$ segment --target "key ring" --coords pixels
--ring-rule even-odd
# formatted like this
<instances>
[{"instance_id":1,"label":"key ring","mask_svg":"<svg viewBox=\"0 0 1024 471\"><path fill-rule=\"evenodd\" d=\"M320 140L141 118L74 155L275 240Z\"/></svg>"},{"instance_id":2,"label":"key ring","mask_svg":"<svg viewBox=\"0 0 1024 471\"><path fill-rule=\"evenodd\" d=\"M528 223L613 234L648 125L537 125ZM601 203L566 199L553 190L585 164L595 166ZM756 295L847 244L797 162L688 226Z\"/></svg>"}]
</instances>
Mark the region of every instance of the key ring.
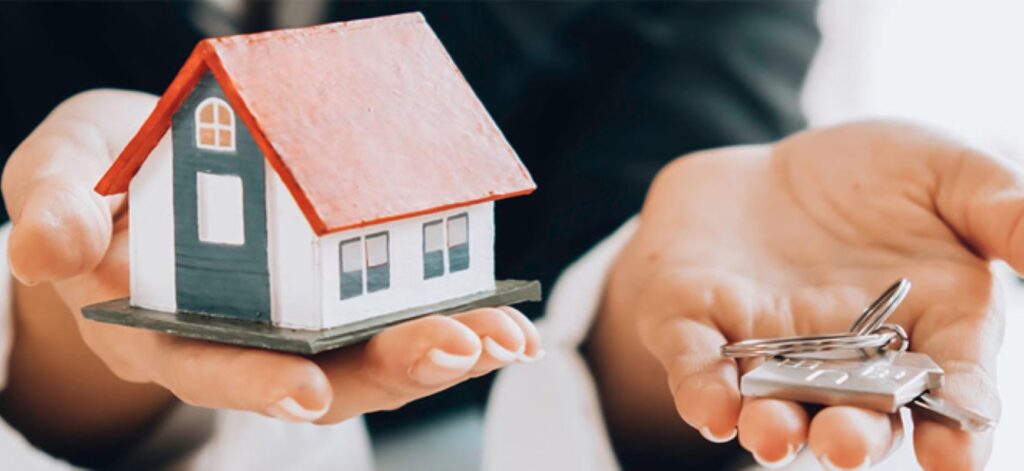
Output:
<instances>
[{"instance_id":1,"label":"key ring","mask_svg":"<svg viewBox=\"0 0 1024 471\"><path fill-rule=\"evenodd\" d=\"M874 301L869 305L855 321L851 327L850 332L856 334L864 334L876 332L885 322L888 318L902 302L908 294L911 287L910 281L905 278L901 278L888 288Z\"/></svg>"},{"instance_id":2,"label":"key ring","mask_svg":"<svg viewBox=\"0 0 1024 471\"><path fill-rule=\"evenodd\" d=\"M863 335L848 333L808 336L802 336L768 339L752 339L726 344L721 347L722 356L729 358L768 357L822 352L834 350L851 350L880 349L885 347L902 335L895 329Z\"/></svg>"},{"instance_id":3,"label":"key ring","mask_svg":"<svg viewBox=\"0 0 1024 471\"><path fill-rule=\"evenodd\" d=\"M899 352L906 352L909 348L910 342L908 334L903 327L897 324L883 324L873 331L874 334L881 334L890 333L895 334L894 341L898 339L900 343L895 350ZM888 343L886 347L890 346Z\"/></svg>"}]
</instances>

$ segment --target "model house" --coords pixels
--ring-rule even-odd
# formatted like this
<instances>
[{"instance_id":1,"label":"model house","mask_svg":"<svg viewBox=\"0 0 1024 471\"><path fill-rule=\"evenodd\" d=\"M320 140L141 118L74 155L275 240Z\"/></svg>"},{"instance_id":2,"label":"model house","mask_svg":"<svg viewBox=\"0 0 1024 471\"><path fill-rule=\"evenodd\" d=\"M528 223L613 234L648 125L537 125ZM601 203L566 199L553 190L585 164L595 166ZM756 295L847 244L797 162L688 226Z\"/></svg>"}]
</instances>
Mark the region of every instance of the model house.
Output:
<instances>
[{"instance_id":1,"label":"model house","mask_svg":"<svg viewBox=\"0 0 1024 471\"><path fill-rule=\"evenodd\" d=\"M311 330L325 329L494 289L494 200L530 193L535 187L531 177L421 15L404 15L205 40L198 45L141 128L95 188L103 195L129 193L131 306L155 311L195 313Z\"/></svg>"}]
</instances>

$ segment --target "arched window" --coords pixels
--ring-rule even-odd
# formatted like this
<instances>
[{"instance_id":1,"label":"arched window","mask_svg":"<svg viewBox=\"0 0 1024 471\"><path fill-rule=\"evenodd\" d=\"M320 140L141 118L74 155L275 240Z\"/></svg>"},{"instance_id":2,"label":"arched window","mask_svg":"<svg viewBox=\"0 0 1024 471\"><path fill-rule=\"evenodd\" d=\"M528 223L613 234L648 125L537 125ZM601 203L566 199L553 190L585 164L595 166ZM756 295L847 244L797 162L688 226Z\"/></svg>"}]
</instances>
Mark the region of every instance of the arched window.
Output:
<instances>
[{"instance_id":1,"label":"arched window","mask_svg":"<svg viewBox=\"0 0 1024 471\"><path fill-rule=\"evenodd\" d=\"M219 98L207 98L200 103L196 110L195 120L196 124L196 143L198 148L219 151L235 151L235 116L229 105L223 100Z\"/></svg>"}]
</instances>

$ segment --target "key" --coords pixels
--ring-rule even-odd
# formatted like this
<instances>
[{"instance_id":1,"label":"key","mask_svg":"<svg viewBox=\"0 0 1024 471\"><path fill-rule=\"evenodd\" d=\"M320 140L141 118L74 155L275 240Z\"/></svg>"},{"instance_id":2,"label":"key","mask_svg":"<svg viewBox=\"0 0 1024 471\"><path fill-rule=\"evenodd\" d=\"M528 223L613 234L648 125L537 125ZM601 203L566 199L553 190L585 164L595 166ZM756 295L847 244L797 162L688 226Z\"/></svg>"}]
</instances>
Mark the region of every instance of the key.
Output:
<instances>
[{"instance_id":1,"label":"key","mask_svg":"<svg viewBox=\"0 0 1024 471\"><path fill-rule=\"evenodd\" d=\"M899 350L886 350L887 341L872 348L841 349L825 348L824 338L836 344L838 337L816 336L785 339L751 340L722 346L722 354L727 357L740 358L774 354L762 364L742 377L740 387L742 395L752 397L767 397L828 405L851 405L893 414L904 406L913 406L934 418L953 423L968 432L982 432L994 426L994 421L977 413L944 401L929 392L942 386L944 372L928 355L908 351L909 337L900 326L884 324L906 296L911 286L908 280L900 279L890 287L855 320L848 333L860 341L844 338L845 346L864 343L871 337L886 332L900 339ZM796 349L788 344L803 346Z\"/></svg>"},{"instance_id":2,"label":"key","mask_svg":"<svg viewBox=\"0 0 1024 471\"><path fill-rule=\"evenodd\" d=\"M850 358L832 359L777 357L771 358L741 378L741 394L752 397L768 397L828 405L853 405L892 414L930 389L937 389L943 385L943 370L925 354L908 352L884 351L869 358Z\"/></svg>"},{"instance_id":3,"label":"key","mask_svg":"<svg viewBox=\"0 0 1024 471\"><path fill-rule=\"evenodd\" d=\"M974 412L945 401L926 392L914 400L911 404L924 411L933 418L957 425L964 431L978 433L983 432L991 428L995 425L993 420Z\"/></svg>"},{"instance_id":4,"label":"key","mask_svg":"<svg viewBox=\"0 0 1024 471\"><path fill-rule=\"evenodd\" d=\"M767 397L827 405L851 405L887 413L895 413L903 406L912 406L925 411L930 416L956 425L963 430L971 432L982 432L994 426L994 422L988 418L935 397L928 391L940 388L943 383L943 370L926 355L913 352L886 351L859 358L846 357L838 359L777 357L771 358L741 378L740 388L742 395L752 397Z\"/></svg>"}]
</instances>

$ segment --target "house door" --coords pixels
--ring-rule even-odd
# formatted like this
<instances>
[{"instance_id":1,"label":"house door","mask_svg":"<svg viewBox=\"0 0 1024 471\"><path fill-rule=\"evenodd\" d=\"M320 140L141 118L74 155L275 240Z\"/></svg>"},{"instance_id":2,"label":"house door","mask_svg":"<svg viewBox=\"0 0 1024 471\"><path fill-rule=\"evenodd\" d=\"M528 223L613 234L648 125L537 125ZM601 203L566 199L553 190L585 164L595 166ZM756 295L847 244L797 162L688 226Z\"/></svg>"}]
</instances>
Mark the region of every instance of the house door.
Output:
<instances>
[{"instance_id":1,"label":"house door","mask_svg":"<svg viewBox=\"0 0 1024 471\"><path fill-rule=\"evenodd\" d=\"M219 85L207 75L174 116L172 138L173 142L176 297L178 310L262 322L270 322L270 306L265 199L264 160L261 152L243 125L236 126L234 114L222 96Z\"/></svg>"}]
</instances>

